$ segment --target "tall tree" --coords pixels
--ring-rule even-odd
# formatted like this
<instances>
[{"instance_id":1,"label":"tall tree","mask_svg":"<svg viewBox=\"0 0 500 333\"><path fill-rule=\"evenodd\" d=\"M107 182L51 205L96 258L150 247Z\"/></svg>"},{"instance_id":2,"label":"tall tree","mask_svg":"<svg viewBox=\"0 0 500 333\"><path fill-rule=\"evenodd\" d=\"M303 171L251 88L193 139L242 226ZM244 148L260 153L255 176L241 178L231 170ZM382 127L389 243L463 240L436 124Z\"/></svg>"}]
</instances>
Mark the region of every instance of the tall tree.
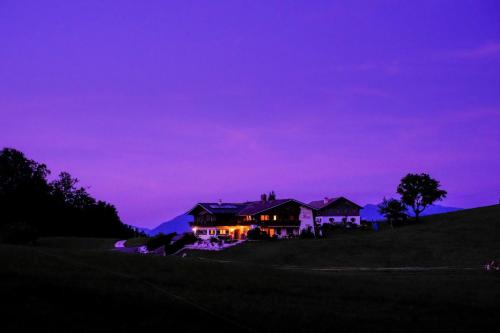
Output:
<instances>
[{"instance_id":1,"label":"tall tree","mask_svg":"<svg viewBox=\"0 0 500 333\"><path fill-rule=\"evenodd\" d=\"M51 188L53 196L66 204L70 205L76 208L84 208L87 206L95 204L95 200L89 195L84 187L77 187L79 181L77 178L73 178L68 172L61 172L58 179L50 183Z\"/></svg>"},{"instance_id":2,"label":"tall tree","mask_svg":"<svg viewBox=\"0 0 500 333\"><path fill-rule=\"evenodd\" d=\"M50 172L45 165L26 158L22 152L9 148L5 148L0 151L0 223L4 224L16 222L32 223L44 219L47 212L47 203L49 200L49 186L46 179Z\"/></svg>"},{"instance_id":3,"label":"tall tree","mask_svg":"<svg viewBox=\"0 0 500 333\"><path fill-rule=\"evenodd\" d=\"M393 198L388 199L384 198L382 203L378 207L379 211L387 220L393 229L395 222L401 221L407 218L407 208L405 204L400 201Z\"/></svg>"},{"instance_id":4,"label":"tall tree","mask_svg":"<svg viewBox=\"0 0 500 333\"><path fill-rule=\"evenodd\" d=\"M446 197L447 191L440 189L440 183L425 173L417 174L412 174L410 173L403 177L397 189L397 193L401 195L401 201L405 204L412 208L415 215L416 221L419 221L420 214L430 205L436 201L441 200Z\"/></svg>"}]
</instances>

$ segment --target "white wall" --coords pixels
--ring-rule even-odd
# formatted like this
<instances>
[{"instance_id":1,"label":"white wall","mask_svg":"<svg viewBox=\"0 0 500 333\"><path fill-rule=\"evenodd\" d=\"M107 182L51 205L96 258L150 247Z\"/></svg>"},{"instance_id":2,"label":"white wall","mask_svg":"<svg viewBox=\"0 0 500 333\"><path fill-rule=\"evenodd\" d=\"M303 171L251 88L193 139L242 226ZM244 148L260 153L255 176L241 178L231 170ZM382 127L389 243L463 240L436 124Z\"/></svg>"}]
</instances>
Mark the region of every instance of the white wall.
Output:
<instances>
[{"instance_id":1,"label":"white wall","mask_svg":"<svg viewBox=\"0 0 500 333\"><path fill-rule=\"evenodd\" d=\"M195 233L195 236L200 239L204 240L208 240L213 237L217 237L217 228L216 228L197 227L195 228L198 230L206 230L207 234L203 235ZM214 235L210 235L209 229L210 230L215 230L215 234Z\"/></svg>"},{"instance_id":2,"label":"white wall","mask_svg":"<svg viewBox=\"0 0 500 333\"><path fill-rule=\"evenodd\" d=\"M299 217L301 223L300 224L299 233L303 231L301 230L307 230L309 226L310 227L312 232L314 232L314 219L312 210L306 207L301 207L301 209Z\"/></svg>"},{"instance_id":3,"label":"white wall","mask_svg":"<svg viewBox=\"0 0 500 333\"><path fill-rule=\"evenodd\" d=\"M343 219L343 218L347 217L347 222L351 222L352 217L356 220L353 223L360 225L360 217L359 215L355 216L347 216L343 215L341 216L317 216L316 219L316 223L320 224L331 223L342 223ZM332 222L330 221L331 218L335 220ZM318 220L321 219L321 221Z\"/></svg>"}]
</instances>

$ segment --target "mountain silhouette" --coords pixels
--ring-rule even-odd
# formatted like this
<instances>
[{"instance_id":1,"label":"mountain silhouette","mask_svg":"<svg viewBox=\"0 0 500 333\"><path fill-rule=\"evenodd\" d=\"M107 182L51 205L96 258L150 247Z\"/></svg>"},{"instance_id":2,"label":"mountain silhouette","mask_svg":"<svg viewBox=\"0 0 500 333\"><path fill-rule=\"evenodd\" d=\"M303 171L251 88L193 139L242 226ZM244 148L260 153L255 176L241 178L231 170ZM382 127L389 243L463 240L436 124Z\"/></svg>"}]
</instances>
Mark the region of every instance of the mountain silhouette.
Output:
<instances>
[{"instance_id":1,"label":"mountain silhouette","mask_svg":"<svg viewBox=\"0 0 500 333\"><path fill-rule=\"evenodd\" d=\"M362 208L360 213L362 220L371 221L385 220L385 217L378 212L378 206L373 204L367 204ZM422 212L421 216L431 215L461 210L463 208L450 207L438 205L431 205ZM410 216L415 216L411 208L407 210Z\"/></svg>"},{"instance_id":2,"label":"mountain silhouette","mask_svg":"<svg viewBox=\"0 0 500 333\"><path fill-rule=\"evenodd\" d=\"M160 233L167 234L175 232L179 234L191 231L191 228L188 223L193 221L193 216L185 214L182 214L172 219L162 223L153 229L143 229L145 233L151 236L156 235Z\"/></svg>"}]
</instances>

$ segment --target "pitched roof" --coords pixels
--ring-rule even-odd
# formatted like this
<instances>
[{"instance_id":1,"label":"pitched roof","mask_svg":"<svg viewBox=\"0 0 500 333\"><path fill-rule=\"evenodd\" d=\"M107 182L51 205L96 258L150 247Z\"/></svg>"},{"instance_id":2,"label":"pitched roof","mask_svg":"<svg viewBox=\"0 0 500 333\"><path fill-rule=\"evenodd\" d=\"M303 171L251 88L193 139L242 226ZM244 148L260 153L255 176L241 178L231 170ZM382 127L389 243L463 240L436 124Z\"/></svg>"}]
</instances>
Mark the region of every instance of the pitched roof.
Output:
<instances>
[{"instance_id":1,"label":"pitched roof","mask_svg":"<svg viewBox=\"0 0 500 333\"><path fill-rule=\"evenodd\" d=\"M333 202L340 198L337 197L333 198L329 198L326 204L324 200L320 200L312 201L309 203L309 205L316 209L320 209L327 205L328 205Z\"/></svg>"},{"instance_id":2,"label":"pitched roof","mask_svg":"<svg viewBox=\"0 0 500 333\"><path fill-rule=\"evenodd\" d=\"M241 209L245 207L245 204L237 203L199 203L192 208L192 209L187 212L187 214L189 214L195 209L198 207L201 207L210 213L215 214L237 214Z\"/></svg>"},{"instance_id":3,"label":"pitched roof","mask_svg":"<svg viewBox=\"0 0 500 333\"><path fill-rule=\"evenodd\" d=\"M318 210L323 208L335 202L340 199L343 199L361 208L362 207L346 198L341 196L342 197L329 198L325 204L325 201L323 200L319 200L310 202L309 205L315 209Z\"/></svg>"},{"instance_id":4,"label":"pitched roof","mask_svg":"<svg viewBox=\"0 0 500 333\"><path fill-rule=\"evenodd\" d=\"M312 209L313 208L306 204L294 199L276 199L278 200L266 201L267 202L260 201L256 201L241 203L199 203L186 213L190 215L192 211L198 207L201 207L207 211L212 214L231 214L243 216L244 215L252 215L257 214L289 202L294 202L298 204Z\"/></svg>"},{"instance_id":5,"label":"pitched roof","mask_svg":"<svg viewBox=\"0 0 500 333\"><path fill-rule=\"evenodd\" d=\"M294 200L292 199L276 199L278 200L266 201L267 202L260 201L248 202L244 208L240 211L239 210L239 215L253 215L258 213L275 207L281 205L285 203Z\"/></svg>"}]
</instances>

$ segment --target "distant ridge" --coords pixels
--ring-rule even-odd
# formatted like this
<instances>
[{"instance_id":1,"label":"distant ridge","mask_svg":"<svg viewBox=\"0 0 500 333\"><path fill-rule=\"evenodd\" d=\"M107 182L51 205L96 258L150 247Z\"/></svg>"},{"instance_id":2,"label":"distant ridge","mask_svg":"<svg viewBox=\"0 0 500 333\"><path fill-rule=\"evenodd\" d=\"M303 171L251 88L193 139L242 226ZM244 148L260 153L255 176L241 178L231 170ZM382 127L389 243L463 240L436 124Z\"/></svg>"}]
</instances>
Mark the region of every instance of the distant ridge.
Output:
<instances>
[{"instance_id":1,"label":"distant ridge","mask_svg":"<svg viewBox=\"0 0 500 333\"><path fill-rule=\"evenodd\" d=\"M149 235L149 234L151 231L151 229L142 227L137 227L137 229L143 232L147 235Z\"/></svg>"},{"instance_id":2,"label":"distant ridge","mask_svg":"<svg viewBox=\"0 0 500 333\"><path fill-rule=\"evenodd\" d=\"M362 208L360 213L362 220L372 221L383 220L385 219L378 211L377 205L371 204L367 204ZM440 205L431 205L420 215L424 216L438 214L456 211L462 210L462 208L442 206ZM414 216L413 212L409 208L408 212L410 216Z\"/></svg>"},{"instance_id":3,"label":"distant ridge","mask_svg":"<svg viewBox=\"0 0 500 333\"><path fill-rule=\"evenodd\" d=\"M150 236L156 235L160 233L167 234L175 232L179 234L182 233L191 231L191 228L188 223L193 221L192 215L182 214L168 221L162 223L153 229L145 229L144 227L144 232Z\"/></svg>"}]
</instances>

